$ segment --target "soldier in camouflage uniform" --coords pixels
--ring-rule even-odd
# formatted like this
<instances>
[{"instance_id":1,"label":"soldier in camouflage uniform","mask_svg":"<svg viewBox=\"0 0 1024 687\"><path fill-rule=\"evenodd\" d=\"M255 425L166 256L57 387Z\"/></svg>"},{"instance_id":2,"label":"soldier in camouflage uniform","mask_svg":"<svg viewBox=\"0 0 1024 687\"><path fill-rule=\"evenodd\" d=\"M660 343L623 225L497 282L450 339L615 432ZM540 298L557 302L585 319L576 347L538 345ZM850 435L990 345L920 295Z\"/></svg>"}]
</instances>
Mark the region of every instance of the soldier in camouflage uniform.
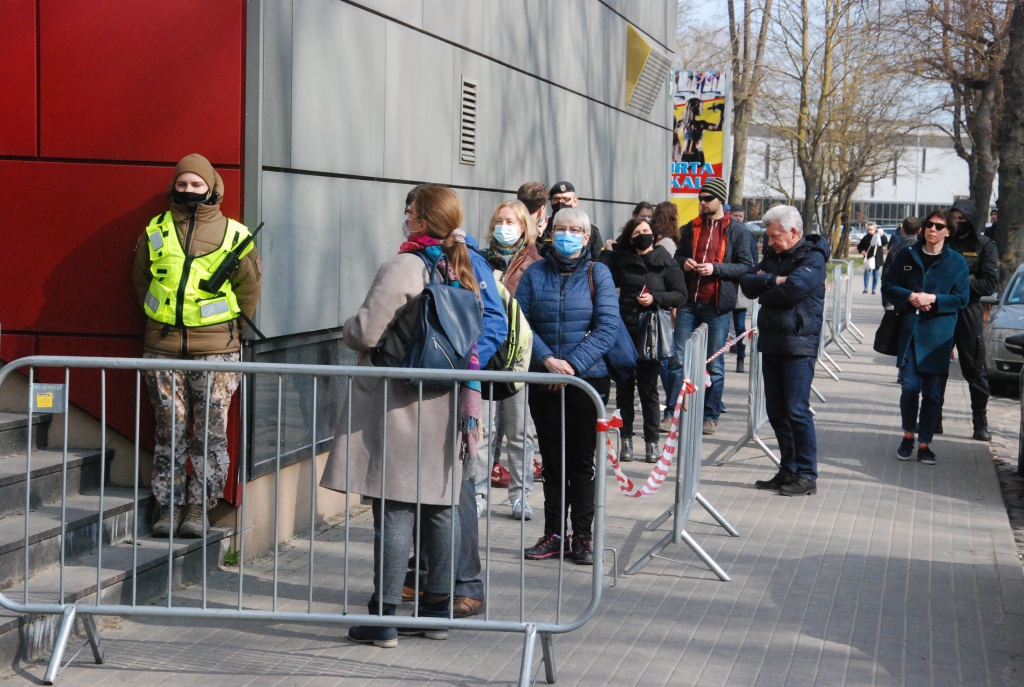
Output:
<instances>
[{"instance_id":1,"label":"soldier in camouflage uniform","mask_svg":"<svg viewBox=\"0 0 1024 687\"><path fill-rule=\"evenodd\" d=\"M191 154L177 164L168 194L170 210L154 218L141 236L134 255L133 284L147 316L143 356L150 359L228 361L240 360L241 315L253 316L261 290L261 263L255 247L246 248L239 264L217 293L203 291L206 280L237 245L241 251L249 229L224 217L219 207L224 193L223 180L204 157ZM222 498L229 467L227 447L227 416L232 397L239 384L239 374L212 374L210 396L207 400L207 374L151 370L145 374L156 416L156 441L152 487L162 513L153 530L155 536L168 536L173 529L181 537L202 537L207 512ZM172 511L172 461L174 478ZM172 458L172 413L174 454Z\"/></svg>"}]
</instances>

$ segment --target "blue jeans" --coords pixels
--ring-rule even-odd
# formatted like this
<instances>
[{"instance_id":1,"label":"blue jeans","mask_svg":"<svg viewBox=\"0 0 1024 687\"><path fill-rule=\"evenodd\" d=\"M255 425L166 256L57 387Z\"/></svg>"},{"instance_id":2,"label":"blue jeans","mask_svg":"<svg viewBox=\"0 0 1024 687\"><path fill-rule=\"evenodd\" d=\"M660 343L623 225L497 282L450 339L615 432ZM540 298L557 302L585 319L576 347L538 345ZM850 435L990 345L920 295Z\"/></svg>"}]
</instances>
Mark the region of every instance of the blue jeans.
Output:
<instances>
[{"instance_id":1,"label":"blue jeans","mask_svg":"<svg viewBox=\"0 0 1024 687\"><path fill-rule=\"evenodd\" d=\"M732 311L733 326L735 331L735 335L738 336L744 332L746 328L746 323L747 309L736 309ZM736 350L737 360L744 360L746 355L745 348L745 337L736 343Z\"/></svg>"},{"instance_id":2,"label":"blue jeans","mask_svg":"<svg viewBox=\"0 0 1024 687\"><path fill-rule=\"evenodd\" d=\"M816 434L813 419L809 405L809 399L816 361L815 357L795 357L762 355L762 364L767 414L779 444L782 470L812 480L817 479Z\"/></svg>"},{"instance_id":3,"label":"blue jeans","mask_svg":"<svg viewBox=\"0 0 1024 687\"><path fill-rule=\"evenodd\" d=\"M918 433L918 442L926 444L931 443L941 412L947 375L920 372L917 368L914 344L912 339L904 358L903 364L900 370L902 389L900 404L903 431L907 433ZM920 404L920 417L917 416Z\"/></svg>"},{"instance_id":4,"label":"blue jeans","mask_svg":"<svg viewBox=\"0 0 1024 687\"><path fill-rule=\"evenodd\" d=\"M673 366L672 360L666 360L662 362L662 368L660 374L661 379L666 395L666 403L663 418L669 418L673 415L682 380L682 370Z\"/></svg>"},{"instance_id":5,"label":"blue jeans","mask_svg":"<svg viewBox=\"0 0 1024 687\"><path fill-rule=\"evenodd\" d=\"M724 345L728 337L730 313L718 314L715 305L688 303L678 309L675 324L675 354L672 361L673 368L679 371L679 384L681 386L684 350L687 338L702 324L708 324L708 340L706 358L710 356ZM724 356L720 356L706 366L710 376L711 386L706 392L703 419L717 422L722 411L722 396L724 388L725 361ZM677 385L671 397L673 404L679 392ZM704 380L691 380L697 385Z\"/></svg>"},{"instance_id":6,"label":"blue jeans","mask_svg":"<svg viewBox=\"0 0 1024 687\"><path fill-rule=\"evenodd\" d=\"M864 274L864 291L868 290L869 286L869 279L870 275L873 275L871 290L873 294L877 289L881 269L879 265L878 269L870 270L865 267Z\"/></svg>"}]
</instances>

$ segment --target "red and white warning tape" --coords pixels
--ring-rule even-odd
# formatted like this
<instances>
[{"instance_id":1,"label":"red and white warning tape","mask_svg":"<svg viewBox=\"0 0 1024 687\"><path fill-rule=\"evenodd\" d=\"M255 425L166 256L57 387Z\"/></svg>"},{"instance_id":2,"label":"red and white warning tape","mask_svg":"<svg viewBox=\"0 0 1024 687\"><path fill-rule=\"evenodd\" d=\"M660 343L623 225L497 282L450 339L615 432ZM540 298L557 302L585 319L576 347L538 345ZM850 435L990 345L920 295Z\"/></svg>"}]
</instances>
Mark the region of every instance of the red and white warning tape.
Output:
<instances>
[{"instance_id":1,"label":"red and white warning tape","mask_svg":"<svg viewBox=\"0 0 1024 687\"><path fill-rule=\"evenodd\" d=\"M622 472L616 452L610 437L606 437L607 456L614 472L621 492L628 498L646 498L655 494L668 476L677 450L678 429L685 396L696 393L697 388L691 379L684 379L675 405L668 437L661 455L644 484L638 488L630 478ZM706 360L707 364L724 353L733 345L745 338L751 338L756 330L751 329L726 342L722 348ZM604 431L613 428L622 428L621 414L617 410L609 421L598 423L598 428ZM705 371L705 387L710 386L710 381Z\"/></svg>"}]
</instances>

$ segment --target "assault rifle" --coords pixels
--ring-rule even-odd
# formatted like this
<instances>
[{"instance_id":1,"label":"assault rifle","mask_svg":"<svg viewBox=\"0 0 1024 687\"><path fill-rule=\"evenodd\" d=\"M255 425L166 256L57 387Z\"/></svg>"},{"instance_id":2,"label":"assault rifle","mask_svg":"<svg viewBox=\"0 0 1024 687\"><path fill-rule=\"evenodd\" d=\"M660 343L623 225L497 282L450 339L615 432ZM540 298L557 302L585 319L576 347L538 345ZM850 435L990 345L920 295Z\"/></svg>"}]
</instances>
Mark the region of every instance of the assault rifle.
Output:
<instances>
[{"instance_id":1,"label":"assault rifle","mask_svg":"<svg viewBox=\"0 0 1024 687\"><path fill-rule=\"evenodd\" d=\"M242 255L264 226L262 221L253 233L244 239L239 245L232 249L218 266L208 280L199 280L198 287L207 292L214 294L218 293L233 272L238 268ZM241 311L240 316L251 329L262 339L266 338L245 313Z\"/></svg>"}]
</instances>

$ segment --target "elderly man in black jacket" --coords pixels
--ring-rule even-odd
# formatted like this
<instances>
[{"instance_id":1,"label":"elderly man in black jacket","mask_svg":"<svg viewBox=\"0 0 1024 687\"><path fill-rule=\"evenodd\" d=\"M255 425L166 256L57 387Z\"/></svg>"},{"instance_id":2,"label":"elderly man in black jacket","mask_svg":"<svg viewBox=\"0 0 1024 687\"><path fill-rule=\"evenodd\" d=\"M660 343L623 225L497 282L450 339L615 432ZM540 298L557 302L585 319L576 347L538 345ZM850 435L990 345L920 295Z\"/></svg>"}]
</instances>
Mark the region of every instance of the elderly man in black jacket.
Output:
<instances>
[{"instance_id":1,"label":"elderly man in black jacket","mask_svg":"<svg viewBox=\"0 0 1024 687\"><path fill-rule=\"evenodd\" d=\"M682 228L675 258L687 277L687 302L677 310L675 329L675 354L671 364L676 371L682 368L685 343L690 334L703 323L708 325L708 357L724 345L728 336L730 312L736 307L738 280L755 263L750 252L749 230L732 218L724 208L727 192L727 183L722 178L708 178L698 194L700 215ZM725 367L724 357L720 356L706 366L712 384L705 394L703 434L710 435L715 433L722 408ZM679 389L675 388L669 397L676 399Z\"/></svg>"},{"instance_id":2,"label":"elderly man in black jacket","mask_svg":"<svg viewBox=\"0 0 1024 687\"><path fill-rule=\"evenodd\" d=\"M956 200L951 209L958 224L949 239L949 247L965 257L969 270L970 296L969 306L960 311L955 330L955 343L960 363L961 372L969 387L973 420L973 438L980 441L991 441L987 425L987 404L990 393L986 369L985 348L982 338L984 322L981 298L995 293L999 287L1000 276L998 250L993 241L982 234L983 226L978 220L975 205L970 199Z\"/></svg>"},{"instance_id":3,"label":"elderly man in black jacket","mask_svg":"<svg viewBox=\"0 0 1024 687\"><path fill-rule=\"evenodd\" d=\"M826 272L830 249L823 237L816 235L804 236L800 212L792 206L776 206L763 215L769 246L762 261L740 280L743 293L751 299L759 299L761 308L758 315L758 349L762 355L767 414L779 444L782 467L772 479L755 481L756 488L777 490L781 494L790 496L815 494L817 474L816 435L809 400L823 318Z\"/></svg>"}]
</instances>

